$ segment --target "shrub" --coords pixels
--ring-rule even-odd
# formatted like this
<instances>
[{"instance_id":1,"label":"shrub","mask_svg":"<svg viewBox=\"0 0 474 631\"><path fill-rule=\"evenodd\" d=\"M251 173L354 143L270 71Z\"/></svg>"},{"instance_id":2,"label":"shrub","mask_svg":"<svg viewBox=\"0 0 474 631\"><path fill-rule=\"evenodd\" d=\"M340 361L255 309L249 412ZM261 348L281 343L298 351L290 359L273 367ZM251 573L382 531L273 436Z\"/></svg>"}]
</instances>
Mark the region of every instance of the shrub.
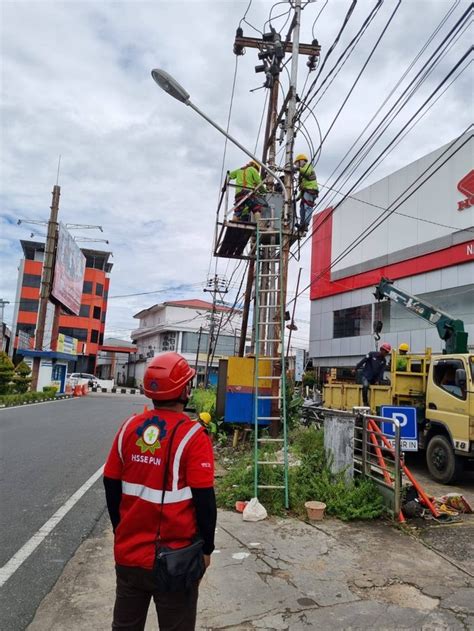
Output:
<instances>
[{"instance_id":1,"label":"shrub","mask_svg":"<svg viewBox=\"0 0 474 631\"><path fill-rule=\"evenodd\" d=\"M210 413L212 417L215 413L216 397L216 390L212 388L196 388L193 392L191 397L190 404L191 407L194 407L197 413L206 412Z\"/></svg>"},{"instance_id":2,"label":"shrub","mask_svg":"<svg viewBox=\"0 0 474 631\"><path fill-rule=\"evenodd\" d=\"M55 396L58 390L58 387L56 386L51 385L49 386L44 386L43 388L43 392L47 394L49 396Z\"/></svg>"},{"instance_id":3,"label":"shrub","mask_svg":"<svg viewBox=\"0 0 474 631\"><path fill-rule=\"evenodd\" d=\"M0 354L0 394L7 394L10 390L10 384L14 376L14 367L13 363L6 353L2 351Z\"/></svg>"},{"instance_id":4,"label":"shrub","mask_svg":"<svg viewBox=\"0 0 474 631\"><path fill-rule=\"evenodd\" d=\"M8 394L0 396L0 405L8 407L17 405L21 405L24 403L30 403L43 401L51 398L51 393L47 392L27 392L20 394Z\"/></svg>"},{"instance_id":5,"label":"shrub","mask_svg":"<svg viewBox=\"0 0 474 631\"><path fill-rule=\"evenodd\" d=\"M15 367L15 373L13 379L15 392L20 393L25 393L28 391L31 381L31 368L23 360Z\"/></svg>"},{"instance_id":6,"label":"shrub","mask_svg":"<svg viewBox=\"0 0 474 631\"><path fill-rule=\"evenodd\" d=\"M306 371L303 375L303 386L312 387L316 384L316 377L314 371Z\"/></svg>"},{"instance_id":7,"label":"shrub","mask_svg":"<svg viewBox=\"0 0 474 631\"><path fill-rule=\"evenodd\" d=\"M325 502L327 506L327 513L343 520L364 519L372 519L382 515L384 508L382 497L371 480L362 479L346 482L344 472L333 474L330 468L330 461L324 449L323 431L313 428L298 428L291 433L290 461L300 461L289 469L289 481L290 505L292 512L301 517L306 516L305 501L316 500ZM217 499L219 507L233 509L237 500L249 500L254 494L254 480L253 455L248 452L236 457L227 474L217 481ZM271 514L285 514L283 489L262 489L259 493L259 499ZM263 465L259 467L259 480L260 484L281 485L283 478L283 467L278 465L271 466ZM264 460L275 460L275 448L265 447Z\"/></svg>"}]
</instances>

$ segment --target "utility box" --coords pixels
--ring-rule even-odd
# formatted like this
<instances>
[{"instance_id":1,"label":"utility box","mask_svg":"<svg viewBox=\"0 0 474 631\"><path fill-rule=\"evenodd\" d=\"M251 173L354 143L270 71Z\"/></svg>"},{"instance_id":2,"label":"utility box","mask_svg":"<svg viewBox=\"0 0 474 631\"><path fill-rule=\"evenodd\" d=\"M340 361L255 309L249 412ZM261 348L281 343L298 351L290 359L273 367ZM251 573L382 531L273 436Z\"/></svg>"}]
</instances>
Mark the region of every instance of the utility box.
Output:
<instances>
[{"instance_id":1,"label":"utility box","mask_svg":"<svg viewBox=\"0 0 474 631\"><path fill-rule=\"evenodd\" d=\"M267 193L262 196L266 201L269 206L269 210L265 210L262 214L262 219L269 219L276 218L277 220L271 225L275 230L279 230L280 226L281 218L283 213L284 201L284 196L280 193Z\"/></svg>"},{"instance_id":2,"label":"utility box","mask_svg":"<svg viewBox=\"0 0 474 631\"><path fill-rule=\"evenodd\" d=\"M219 380L225 379L224 421L230 423L253 424L255 419L255 358L229 357L227 361L227 371L219 370ZM258 409L258 416L271 417L271 399L259 400ZM259 379L259 391L261 395L272 395L272 379ZM271 361L259 360L259 377L271 376ZM222 393L224 389L220 381L217 390ZM259 425L268 425L271 421L260 421Z\"/></svg>"}]
</instances>

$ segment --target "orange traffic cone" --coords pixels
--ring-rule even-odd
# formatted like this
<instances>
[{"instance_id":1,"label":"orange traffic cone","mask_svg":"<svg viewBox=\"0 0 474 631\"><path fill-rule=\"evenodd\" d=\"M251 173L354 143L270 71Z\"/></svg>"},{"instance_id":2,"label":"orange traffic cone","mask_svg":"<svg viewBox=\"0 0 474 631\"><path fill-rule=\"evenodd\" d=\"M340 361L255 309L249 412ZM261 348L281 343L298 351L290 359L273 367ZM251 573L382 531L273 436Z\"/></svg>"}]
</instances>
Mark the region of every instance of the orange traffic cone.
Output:
<instances>
[{"instance_id":1,"label":"orange traffic cone","mask_svg":"<svg viewBox=\"0 0 474 631\"><path fill-rule=\"evenodd\" d=\"M82 389L80 385L75 385L74 388L73 396L75 397L79 397L82 396Z\"/></svg>"}]
</instances>

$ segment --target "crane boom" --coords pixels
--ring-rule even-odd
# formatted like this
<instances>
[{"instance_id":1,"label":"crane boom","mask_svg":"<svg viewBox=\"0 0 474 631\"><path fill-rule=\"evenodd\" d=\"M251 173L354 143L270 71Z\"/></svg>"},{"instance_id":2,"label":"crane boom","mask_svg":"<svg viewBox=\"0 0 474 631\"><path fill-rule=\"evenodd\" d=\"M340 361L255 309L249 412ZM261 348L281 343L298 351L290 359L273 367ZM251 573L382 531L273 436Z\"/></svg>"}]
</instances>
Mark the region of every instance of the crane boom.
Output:
<instances>
[{"instance_id":1,"label":"crane boom","mask_svg":"<svg viewBox=\"0 0 474 631\"><path fill-rule=\"evenodd\" d=\"M382 278L376 287L374 295L377 300L390 299L436 327L439 335L445 342L445 346L444 353L468 353L468 334L464 329L464 322L456 318L414 295L402 290L394 285L393 281L387 278Z\"/></svg>"}]
</instances>

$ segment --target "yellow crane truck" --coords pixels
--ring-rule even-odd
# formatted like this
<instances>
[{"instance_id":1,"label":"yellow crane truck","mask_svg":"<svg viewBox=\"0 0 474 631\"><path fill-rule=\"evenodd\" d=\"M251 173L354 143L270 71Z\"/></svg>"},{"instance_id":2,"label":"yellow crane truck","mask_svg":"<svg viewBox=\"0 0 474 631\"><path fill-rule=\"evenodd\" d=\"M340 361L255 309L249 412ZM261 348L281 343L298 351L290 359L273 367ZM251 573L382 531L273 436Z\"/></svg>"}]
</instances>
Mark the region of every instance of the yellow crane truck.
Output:
<instances>
[{"instance_id":1,"label":"yellow crane truck","mask_svg":"<svg viewBox=\"0 0 474 631\"><path fill-rule=\"evenodd\" d=\"M431 349L426 349L425 354L409 354L403 356L403 362L398 362L399 354L393 349L391 357L389 385L374 385L370 387L370 406L372 411L378 411L382 405L411 406L416 407L418 431L418 447L425 450L427 467L432 478L441 483L451 483L460 477L468 460L474 461L474 354L468 351L468 336L462 321L451 316L417 297L399 289L388 279L382 278L374 293L378 300L387 299L394 301L435 326L445 343L443 354L432 354ZM348 410L362 405L362 387L354 383L339 383L331 381L323 387L323 403L324 407Z\"/></svg>"}]
</instances>

